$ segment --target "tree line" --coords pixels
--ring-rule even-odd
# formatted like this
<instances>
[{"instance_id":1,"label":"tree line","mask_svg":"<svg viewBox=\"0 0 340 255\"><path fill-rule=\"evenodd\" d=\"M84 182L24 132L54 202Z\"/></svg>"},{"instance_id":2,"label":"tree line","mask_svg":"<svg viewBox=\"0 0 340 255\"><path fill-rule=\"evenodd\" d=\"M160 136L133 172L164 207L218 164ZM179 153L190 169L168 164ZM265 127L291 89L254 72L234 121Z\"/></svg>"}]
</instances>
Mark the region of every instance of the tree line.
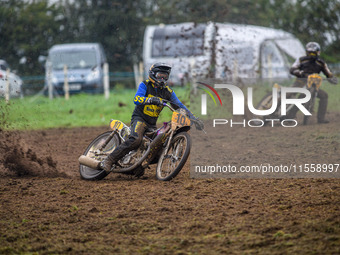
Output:
<instances>
[{"instance_id":1,"label":"tree line","mask_svg":"<svg viewBox=\"0 0 340 255\"><path fill-rule=\"evenodd\" d=\"M111 71L131 71L134 63L142 59L143 32L146 26L162 23L167 24L186 22L204 23L210 21L257 25L281 29L292 33L305 44L309 41L318 41L322 48L322 57L329 62L340 62L340 0L321 1L317 0L260 0L256 1L246 0L212 0L208 1L196 0L114 0L61 0L57 1L39 0L24 1L18 0L0 0L0 59L4 59L21 75L42 75L44 66L39 62L39 56L46 56L49 48L55 44L78 42L100 42L103 46L107 55Z\"/></svg>"}]
</instances>

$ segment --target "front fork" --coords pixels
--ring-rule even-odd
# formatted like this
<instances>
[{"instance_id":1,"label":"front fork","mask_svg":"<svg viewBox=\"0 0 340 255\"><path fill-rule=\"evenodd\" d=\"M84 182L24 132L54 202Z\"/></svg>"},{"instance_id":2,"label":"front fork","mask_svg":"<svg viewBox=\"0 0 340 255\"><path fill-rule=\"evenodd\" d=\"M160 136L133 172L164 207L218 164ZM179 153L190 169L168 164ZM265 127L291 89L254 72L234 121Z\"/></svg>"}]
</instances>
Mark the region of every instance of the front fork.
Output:
<instances>
[{"instance_id":1,"label":"front fork","mask_svg":"<svg viewBox=\"0 0 340 255\"><path fill-rule=\"evenodd\" d=\"M162 153L167 154L167 152L169 148L174 134L174 130L173 129L170 133L170 135L168 139L167 143L164 149L164 152Z\"/></svg>"},{"instance_id":2,"label":"front fork","mask_svg":"<svg viewBox=\"0 0 340 255\"><path fill-rule=\"evenodd\" d=\"M100 146L99 151L103 151L103 150L111 140L116 132L116 130L112 131L111 133L107 138L104 143Z\"/></svg>"}]
</instances>

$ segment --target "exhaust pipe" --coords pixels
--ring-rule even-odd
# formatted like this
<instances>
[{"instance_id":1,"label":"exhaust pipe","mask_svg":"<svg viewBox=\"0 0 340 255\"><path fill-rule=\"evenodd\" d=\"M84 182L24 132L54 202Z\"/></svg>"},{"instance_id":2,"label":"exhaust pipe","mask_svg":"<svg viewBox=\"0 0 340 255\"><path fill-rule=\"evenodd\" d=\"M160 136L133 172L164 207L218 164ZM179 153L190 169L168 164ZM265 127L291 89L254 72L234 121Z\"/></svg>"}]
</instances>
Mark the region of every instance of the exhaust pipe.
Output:
<instances>
[{"instance_id":1,"label":"exhaust pipe","mask_svg":"<svg viewBox=\"0 0 340 255\"><path fill-rule=\"evenodd\" d=\"M93 158L88 157L84 155L81 155L78 160L80 164L84 165L93 169L100 170L101 170L100 165L101 162Z\"/></svg>"}]
</instances>

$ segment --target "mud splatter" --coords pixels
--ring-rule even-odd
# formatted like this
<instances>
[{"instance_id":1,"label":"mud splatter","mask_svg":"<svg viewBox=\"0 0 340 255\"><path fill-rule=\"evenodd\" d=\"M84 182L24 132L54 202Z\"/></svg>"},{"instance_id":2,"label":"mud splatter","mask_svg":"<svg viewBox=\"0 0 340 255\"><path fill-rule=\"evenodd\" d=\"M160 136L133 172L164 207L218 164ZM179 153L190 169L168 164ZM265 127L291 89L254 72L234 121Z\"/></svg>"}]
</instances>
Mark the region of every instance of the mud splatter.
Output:
<instances>
[{"instance_id":1,"label":"mud splatter","mask_svg":"<svg viewBox=\"0 0 340 255\"><path fill-rule=\"evenodd\" d=\"M35 153L20 135L18 132L12 131L6 131L0 130L0 176L35 176L58 177L67 177L66 173L59 173L57 167L57 163L53 160L52 156L45 156L41 157Z\"/></svg>"}]
</instances>

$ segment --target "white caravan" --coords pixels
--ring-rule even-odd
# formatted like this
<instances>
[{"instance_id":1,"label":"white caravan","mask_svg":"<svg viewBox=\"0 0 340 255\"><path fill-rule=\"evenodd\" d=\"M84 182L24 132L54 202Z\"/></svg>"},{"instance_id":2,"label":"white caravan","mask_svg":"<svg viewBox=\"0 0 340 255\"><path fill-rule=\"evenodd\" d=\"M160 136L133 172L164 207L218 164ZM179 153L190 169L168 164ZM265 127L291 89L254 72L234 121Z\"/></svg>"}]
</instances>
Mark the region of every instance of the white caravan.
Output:
<instances>
[{"instance_id":1,"label":"white caravan","mask_svg":"<svg viewBox=\"0 0 340 255\"><path fill-rule=\"evenodd\" d=\"M231 81L237 78L240 78L245 81L249 79L252 81L259 78L289 78L289 68L295 59L305 54L304 48L300 41L290 33L280 30L270 28L248 25L216 23L210 22L206 24L184 23L179 24L147 26L144 34L143 57L145 76L147 76L148 70L151 65L156 62L165 62L171 64L173 67L171 78L171 82L175 84L182 84L189 80L194 76L198 78L211 78L226 81Z\"/></svg>"}]
</instances>

